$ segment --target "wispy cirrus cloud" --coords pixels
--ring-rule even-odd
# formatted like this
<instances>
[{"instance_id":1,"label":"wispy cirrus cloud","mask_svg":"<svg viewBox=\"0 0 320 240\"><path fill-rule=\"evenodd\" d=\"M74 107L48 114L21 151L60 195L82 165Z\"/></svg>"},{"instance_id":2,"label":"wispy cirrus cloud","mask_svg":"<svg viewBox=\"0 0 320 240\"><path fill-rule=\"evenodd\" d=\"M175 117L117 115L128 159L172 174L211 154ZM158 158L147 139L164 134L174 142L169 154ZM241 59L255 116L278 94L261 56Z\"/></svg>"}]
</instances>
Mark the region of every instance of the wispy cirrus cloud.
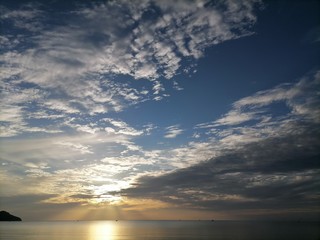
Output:
<instances>
[{"instance_id":1,"label":"wispy cirrus cloud","mask_svg":"<svg viewBox=\"0 0 320 240\"><path fill-rule=\"evenodd\" d=\"M242 125L250 121L260 122L261 127L272 123L275 119L278 123L284 121L298 117L309 118L312 121L319 121L320 115L318 108L319 102L318 94L315 89L319 88L320 80L319 72L315 73L311 73L296 83L282 84L271 89L258 92L252 95L241 99L232 104L232 109L220 118L212 122L199 124L198 123L197 128L213 128L221 126L233 126ZM279 103L284 105L287 109L288 115L277 116L272 113L273 109L277 108ZM279 117L279 121L277 121L277 117ZM286 118L281 120L282 117Z\"/></svg>"},{"instance_id":2,"label":"wispy cirrus cloud","mask_svg":"<svg viewBox=\"0 0 320 240\"><path fill-rule=\"evenodd\" d=\"M181 126L177 125L174 125L170 126L166 128L166 132L164 137L167 138L174 138L183 133L184 130L179 127Z\"/></svg>"}]
</instances>

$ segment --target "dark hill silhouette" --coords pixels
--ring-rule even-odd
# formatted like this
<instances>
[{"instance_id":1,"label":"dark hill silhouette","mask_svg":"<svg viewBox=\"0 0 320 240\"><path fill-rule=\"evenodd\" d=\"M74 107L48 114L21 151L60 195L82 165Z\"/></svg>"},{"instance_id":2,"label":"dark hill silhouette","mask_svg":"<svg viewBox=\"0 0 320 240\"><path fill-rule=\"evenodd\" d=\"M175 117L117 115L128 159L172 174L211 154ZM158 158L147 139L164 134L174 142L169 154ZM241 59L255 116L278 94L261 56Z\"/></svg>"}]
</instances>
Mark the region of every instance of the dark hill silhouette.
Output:
<instances>
[{"instance_id":1,"label":"dark hill silhouette","mask_svg":"<svg viewBox=\"0 0 320 240\"><path fill-rule=\"evenodd\" d=\"M14 216L9 213L5 211L0 211L0 221L22 221L21 218Z\"/></svg>"}]
</instances>

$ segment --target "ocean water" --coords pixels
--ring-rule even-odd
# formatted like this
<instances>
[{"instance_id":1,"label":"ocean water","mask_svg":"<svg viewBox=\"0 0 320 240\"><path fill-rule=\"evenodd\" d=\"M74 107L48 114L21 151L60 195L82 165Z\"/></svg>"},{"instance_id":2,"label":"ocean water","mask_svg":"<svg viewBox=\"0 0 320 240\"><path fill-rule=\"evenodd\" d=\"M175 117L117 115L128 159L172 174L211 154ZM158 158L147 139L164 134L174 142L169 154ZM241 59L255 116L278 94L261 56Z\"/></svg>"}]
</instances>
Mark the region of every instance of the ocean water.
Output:
<instances>
[{"instance_id":1,"label":"ocean water","mask_svg":"<svg viewBox=\"0 0 320 240\"><path fill-rule=\"evenodd\" d=\"M222 240L284 240L288 239L293 240L320 240L320 229L319 223L313 222L252 222L230 221L128 221L56 221L52 222L0 222L0 239L7 240L142 240L147 239L164 240L199 240L203 239Z\"/></svg>"}]
</instances>

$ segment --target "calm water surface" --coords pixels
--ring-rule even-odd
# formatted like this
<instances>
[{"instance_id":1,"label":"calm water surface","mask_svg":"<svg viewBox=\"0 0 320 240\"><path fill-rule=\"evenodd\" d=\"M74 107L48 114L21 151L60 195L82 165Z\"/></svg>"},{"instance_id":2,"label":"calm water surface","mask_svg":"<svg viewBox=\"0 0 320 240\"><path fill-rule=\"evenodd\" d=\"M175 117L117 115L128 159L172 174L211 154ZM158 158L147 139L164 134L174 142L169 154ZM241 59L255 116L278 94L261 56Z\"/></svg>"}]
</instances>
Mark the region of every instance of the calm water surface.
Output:
<instances>
[{"instance_id":1,"label":"calm water surface","mask_svg":"<svg viewBox=\"0 0 320 240\"><path fill-rule=\"evenodd\" d=\"M0 222L0 239L7 240L134 240L153 239L158 240L162 239L175 240L193 239L236 240L262 240L279 239L283 240L288 239L293 240L297 239L312 240L320 240L319 223L297 222L249 222L217 221L213 222L207 221L93 221L89 222L83 221L76 222L66 221L61 221L57 222Z\"/></svg>"}]
</instances>

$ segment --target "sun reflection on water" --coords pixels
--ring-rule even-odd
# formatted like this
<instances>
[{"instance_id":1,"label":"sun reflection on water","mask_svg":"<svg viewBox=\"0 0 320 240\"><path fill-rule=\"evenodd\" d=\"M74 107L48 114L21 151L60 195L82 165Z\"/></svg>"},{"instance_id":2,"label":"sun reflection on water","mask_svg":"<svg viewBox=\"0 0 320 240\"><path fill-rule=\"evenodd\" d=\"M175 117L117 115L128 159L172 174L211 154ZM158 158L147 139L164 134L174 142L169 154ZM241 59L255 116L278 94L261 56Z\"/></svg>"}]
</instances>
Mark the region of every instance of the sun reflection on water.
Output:
<instances>
[{"instance_id":1,"label":"sun reflection on water","mask_svg":"<svg viewBox=\"0 0 320 240\"><path fill-rule=\"evenodd\" d=\"M90 225L90 240L115 240L116 230L116 228L115 223L105 221L107 222L95 222Z\"/></svg>"}]
</instances>

